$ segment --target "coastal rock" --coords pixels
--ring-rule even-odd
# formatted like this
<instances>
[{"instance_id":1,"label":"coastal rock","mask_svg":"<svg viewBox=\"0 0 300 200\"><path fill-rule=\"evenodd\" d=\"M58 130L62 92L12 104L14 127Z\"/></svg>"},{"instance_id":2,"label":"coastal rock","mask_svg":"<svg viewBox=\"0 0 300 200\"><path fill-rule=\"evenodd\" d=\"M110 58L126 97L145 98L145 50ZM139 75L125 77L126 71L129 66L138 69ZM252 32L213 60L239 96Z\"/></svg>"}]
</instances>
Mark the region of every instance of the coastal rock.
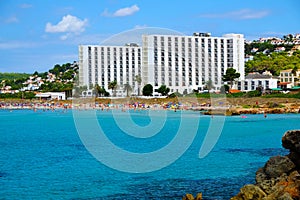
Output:
<instances>
[{"instance_id":1,"label":"coastal rock","mask_svg":"<svg viewBox=\"0 0 300 200\"><path fill-rule=\"evenodd\" d=\"M288 149L292 152L295 152L300 153L300 130L295 130L293 131L289 131L285 133L282 139L282 146L287 149Z\"/></svg>"},{"instance_id":2,"label":"coastal rock","mask_svg":"<svg viewBox=\"0 0 300 200\"><path fill-rule=\"evenodd\" d=\"M239 193L234 197L231 198L231 200L276 200L300 200L300 175L299 171L300 167L300 130L293 131L287 131L282 138L282 146L285 148L290 150L290 153L286 156L276 156L272 157L266 162L265 166L257 170L256 175L256 184L252 185L247 185L241 188Z\"/></svg>"},{"instance_id":3,"label":"coastal rock","mask_svg":"<svg viewBox=\"0 0 300 200\"><path fill-rule=\"evenodd\" d=\"M240 189L240 193L236 196L230 199L233 200L260 200L267 196L265 192L259 187L255 185L250 184L245 186Z\"/></svg>"},{"instance_id":4,"label":"coastal rock","mask_svg":"<svg viewBox=\"0 0 300 200\"><path fill-rule=\"evenodd\" d=\"M276 156L270 158L265 165L264 170L264 171L268 177L273 178L278 177L285 173L289 173L291 170L295 168L295 164L286 156Z\"/></svg>"},{"instance_id":5,"label":"coastal rock","mask_svg":"<svg viewBox=\"0 0 300 200\"><path fill-rule=\"evenodd\" d=\"M195 199L192 194L187 194L181 199L184 200L203 200L202 197L202 193L198 193Z\"/></svg>"},{"instance_id":6,"label":"coastal rock","mask_svg":"<svg viewBox=\"0 0 300 200\"><path fill-rule=\"evenodd\" d=\"M288 155L288 156L293 163L295 164L299 171L300 167L300 158L299 160L300 156L300 153L294 152L290 152Z\"/></svg>"},{"instance_id":7,"label":"coastal rock","mask_svg":"<svg viewBox=\"0 0 300 200\"><path fill-rule=\"evenodd\" d=\"M187 194L181 199L184 200L194 200L194 198L192 194Z\"/></svg>"}]
</instances>

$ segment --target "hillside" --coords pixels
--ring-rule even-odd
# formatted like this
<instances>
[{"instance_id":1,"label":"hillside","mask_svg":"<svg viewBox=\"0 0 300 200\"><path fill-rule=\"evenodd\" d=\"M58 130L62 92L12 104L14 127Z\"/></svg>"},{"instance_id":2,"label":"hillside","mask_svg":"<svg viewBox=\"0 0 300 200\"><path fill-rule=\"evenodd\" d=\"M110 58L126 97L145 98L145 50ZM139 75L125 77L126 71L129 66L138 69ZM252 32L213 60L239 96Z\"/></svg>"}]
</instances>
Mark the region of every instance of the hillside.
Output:
<instances>
[{"instance_id":1,"label":"hillside","mask_svg":"<svg viewBox=\"0 0 300 200\"><path fill-rule=\"evenodd\" d=\"M0 83L3 80L9 80L22 79L26 79L31 75L27 73L0 73Z\"/></svg>"},{"instance_id":2,"label":"hillside","mask_svg":"<svg viewBox=\"0 0 300 200\"><path fill-rule=\"evenodd\" d=\"M245 63L245 71L246 73L255 72L259 72L261 73L265 71L269 71L274 75L278 76L280 72L280 70L288 69L292 69L297 70L295 69L300 69L300 50L296 51L291 55L288 54L288 52L274 52L268 55L261 53L255 54L253 58L253 60L250 60Z\"/></svg>"}]
</instances>

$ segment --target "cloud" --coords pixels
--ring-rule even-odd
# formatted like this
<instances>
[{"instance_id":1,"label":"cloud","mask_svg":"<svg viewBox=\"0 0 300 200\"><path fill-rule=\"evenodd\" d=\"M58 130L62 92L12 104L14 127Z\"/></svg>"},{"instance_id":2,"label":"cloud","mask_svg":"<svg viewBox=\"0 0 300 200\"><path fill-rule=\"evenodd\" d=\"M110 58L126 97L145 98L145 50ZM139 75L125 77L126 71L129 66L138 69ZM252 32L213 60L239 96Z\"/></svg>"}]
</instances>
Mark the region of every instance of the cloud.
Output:
<instances>
[{"instance_id":1,"label":"cloud","mask_svg":"<svg viewBox=\"0 0 300 200\"><path fill-rule=\"evenodd\" d=\"M136 29L140 29L147 28L149 26L145 25L137 25L133 28Z\"/></svg>"},{"instance_id":2,"label":"cloud","mask_svg":"<svg viewBox=\"0 0 300 200\"><path fill-rule=\"evenodd\" d=\"M31 4L29 4L23 3L25 4L21 4L19 7L23 9L25 9L33 7Z\"/></svg>"},{"instance_id":3,"label":"cloud","mask_svg":"<svg viewBox=\"0 0 300 200\"><path fill-rule=\"evenodd\" d=\"M87 26L88 22L88 20L86 19L82 20L74 16L71 15L67 15L63 17L62 20L55 25L52 25L52 24L48 22L46 25L45 32L52 33L67 33L59 38L61 38L61 40L65 40L74 33L75 34L79 34L85 31L85 27Z\"/></svg>"},{"instance_id":4,"label":"cloud","mask_svg":"<svg viewBox=\"0 0 300 200\"><path fill-rule=\"evenodd\" d=\"M134 6L122 8L118 10L113 13L110 13L106 8L101 15L103 16L110 17L123 17L132 15L140 10L140 8L136 5L132 5Z\"/></svg>"},{"instance_id":5,"label":"cloud","mask_svg":"<svg viewBox=\"0 0 300 200\"><path fill-rule=\"evenodd\" d=\"M11 49L28 48L34 48L34 47L38 46L38 44L33 42L16 41L10 41L8 42L0 42L0 49Z\"/></svg>"},{"instance_id":6,"label":"cloud","mask_svg":"<svg viewBox=\"0 0 300 200\"><path fill-rule=\"evenodd\" d=\"M259 11L248 9L242 9L240 10L223 13L217 13L201 14L200 17L209 18L222 18L239 19L243 19L241 20L250 19L257 19L262 18L270 14L268 10L263 10Z\"/></svg>"},{"instance_id":7,"label":"cloud","mask_svg":"<svg viewBox=\"0 0 300 200\"><path fill-rule=\"evenodd\" d=\"M14 16L7 18L5 21L5 23L15 23L19 22L19 19L15 16Z\"/></svg>"}]
</instances>

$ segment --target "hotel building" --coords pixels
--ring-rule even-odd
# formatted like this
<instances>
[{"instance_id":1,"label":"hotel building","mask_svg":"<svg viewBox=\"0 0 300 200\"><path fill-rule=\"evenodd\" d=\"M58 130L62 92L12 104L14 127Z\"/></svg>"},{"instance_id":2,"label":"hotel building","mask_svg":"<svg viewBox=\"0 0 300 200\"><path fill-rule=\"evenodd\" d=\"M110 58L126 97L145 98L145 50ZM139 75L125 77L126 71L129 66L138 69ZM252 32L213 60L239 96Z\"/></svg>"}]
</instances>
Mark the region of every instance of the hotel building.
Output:
<instances>
[{"instance_id":1,"label":"hotel building","mask_svg":"<svg viewBox=\"0 0 300 200\"><path fill-rule=\"evenodd\" d=\"M227 34L220 37L212 37L207 33L195 33L191 36L171 35L142 35L142 46L131 44L122 46L79 45L79 80L81 85L91 85L98 84L108 90L109 82L116 80L120 87L118 96L122 96L122 86L127 83L134 87L133 93L137 94L137 84L134 76L139 75L142 80L141 87L149 83L153 85L154 89L159 88L163 84L170 88L170 92L189 93L195 90L203 90L208 80L212 81L214 88L218 91L223 84L222 77L228 68L233 68L241 74L239 80L244 80L244 37L240 34Z\"/></svg>"}]
</instances>

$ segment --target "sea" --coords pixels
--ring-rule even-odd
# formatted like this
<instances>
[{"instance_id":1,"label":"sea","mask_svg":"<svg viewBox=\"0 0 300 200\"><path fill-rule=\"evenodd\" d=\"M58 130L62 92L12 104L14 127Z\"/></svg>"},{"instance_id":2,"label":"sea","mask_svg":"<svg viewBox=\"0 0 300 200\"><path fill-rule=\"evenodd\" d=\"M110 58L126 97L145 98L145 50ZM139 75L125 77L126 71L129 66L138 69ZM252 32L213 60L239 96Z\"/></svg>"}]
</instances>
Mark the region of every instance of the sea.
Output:
<instances>
[{"instance_id":1,"label":"sea","mask_svg":"<svg viewBox=\"0 0 300 200\"><path fill-rule=\"evenodd\" d=\"M193 111L132 110L128 111L104 110L69 110L0 110L0 199L56 199L83 200L118 199L181 199L186 193L196 194L202 192L204 199L228 199L237 194L243 185L255 183L255 173L271 156L285 155L289 152L281 147L281 138L286 131L300 128L300 114L269 114L265 117L261 114L237 116L209 116Z\"/></svg>"}]
</instances>

